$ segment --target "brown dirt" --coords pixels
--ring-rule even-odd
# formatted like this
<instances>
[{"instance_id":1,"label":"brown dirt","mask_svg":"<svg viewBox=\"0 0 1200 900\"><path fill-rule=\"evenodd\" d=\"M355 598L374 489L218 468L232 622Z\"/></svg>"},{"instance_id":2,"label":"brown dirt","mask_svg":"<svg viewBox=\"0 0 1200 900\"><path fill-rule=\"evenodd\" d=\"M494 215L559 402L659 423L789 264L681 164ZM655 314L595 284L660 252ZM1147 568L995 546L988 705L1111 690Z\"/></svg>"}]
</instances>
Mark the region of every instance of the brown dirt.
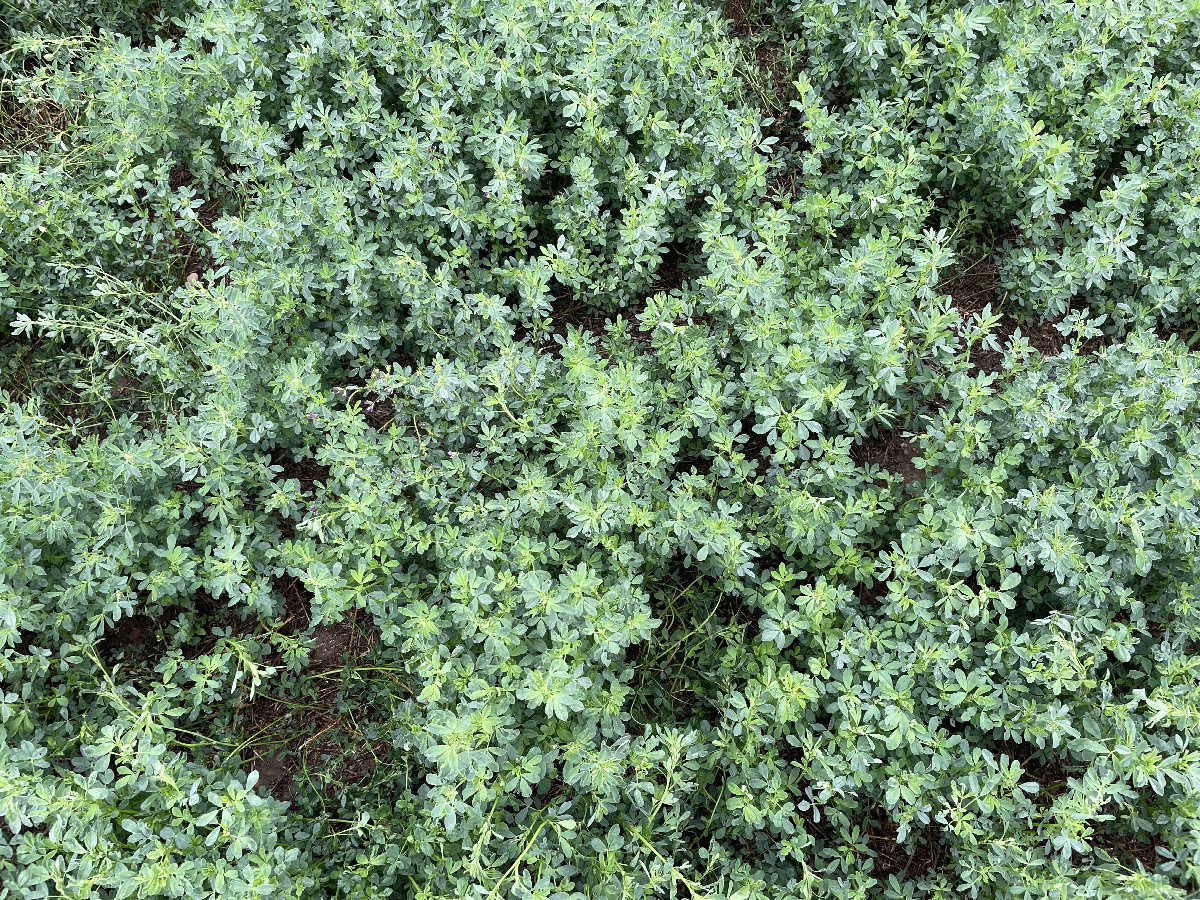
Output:
<instances>
[{"instance_id":1,"label":"brown dirt","mask_svg":"<svg viewBox=\"0 0 1200 900\"><path fill-rule=\"evenodd\" d=\"M1034 745L1012 740L1004 740L995 744L992 749L997 756L1002 754L1019 763L1023 771L1022 782L1032 781L1038 783L1039 791L1035 798L1035 802L1048 807L1054 799L1068 790L1068 780L1077 774L1079 767L1071 764L1070 760L1048 754Z\"/></svg>"},{"instance_id":2,"label":"brown dirt","mask_svg":"<svg viewBox=\"0 0 1200 900\"><path fill-rule=\"evenodd\" d=\"M136 378L126 375L119 375L114 379L111 394L112 399L117 400L127 400L133 397L140 392L143 386L143 382Z\"/></svg>"},{"instance_id":3,"label":"brown dirt","mask_svg":"<svg viewBox=\"0 0 1200 900\"><path fill-rule=\"evenodd\" d=\"M638 305L644 307L644 300L662 293L668 293L683 286L687 276L687 272L699 255L701 247L697 240L681 240L667 245L655 275L655 279L642 294L643 303Z\"/></svg>"},{"instance_id":4,"label":"brown dirt","mask_svg":"<svg viewBox=\"0 0 1200 900\"><path fill-rule=\"evenodd\" d=\"M563 288L553 301L550 316L552 328L541 346L541 352L550 354L557 358L561 357L562 347L571 328L582 330L596 336L601 340L597 350L602 356L606 354L603 343L608 334L611 324L609 316L595 313L583 302L577 299L569 288ZM648 347L650 343L650 334L641 330L638 321L639 309L621 311L621 315L628 323L629 334L638 343Z\"/></svg>"},{"instance_id":5,"label":"brown dirt","mask_svg":"<svg viewBox=\"0 0 1200 900\"><path fill-rule=\"evenodd\" d=\"M746 435L746 441L740 445L735 444L735 451L740 446L740 451L747 459L755 464L758 477L764 477L770 467L772 452L768 442L768 434L755 432L754 427L757 422L753 416L749 416L740 421L742 435Z\"/></svg>"},{"instance_id":6,"label":"brown dirt","mask_svg":"<svg viewBox=\"0 0 1200 900\"><path fill-rule=\"evenodd\" d=\"M140 653L157 642L158 623L151 616L143 614L134 614L124 616L108 629L98 644L99 654L109 663L119 662Z\"/></svg>"},{"instance_id":7,"label":"brown dirt","mask_svg":"<svg viewBox=\"0 0 1200 900\"><path fill-rule=\"evenodd\" d=\"M340 667L341 660L348 655L352 660L373 646L377 636L370 633L362 633L353 619L347 619L337 623L324 623L314 628L314 644L309 658L308 671L313 672L326 672Z\"/></svg>"},{"instance_id":8,"label":"brown dirt","mask_svg":"<svg viewBox=\"0 0 1200 900\"><path fill-rule=\"evenodd\" d=\"M377 400L364 403L363 408L363 415L369 425L376 431L383 431L389 427L396 417L396 409L394 403L388 400Z\"/></svg>"},{"instance_id":9,"label":"brown dirt","mask_svg":"<svg viewBox=\"0 0 1200 900\"><path fill-rule=\"evenodd\" d=\"M1192 351L1200 350L1200 328L1195 323L1173 326L1163 325L1156 329L1156 333L1161 340L1166 341L1174 337Z\"/></svg>"},{"instance_id":10,"label":"brown dirt","mask_svg":"<svg viewBox=\"0 0 1200 900\"><path fill-rule=\"evenodd\" d=\"M787 37L778 30L778 24L758 0L731 0L723 7L723 15L728 25L729 33L741 43L764 86L756 89L764 117L772 121L765 127L765 135L778 138L781 146L803 148L805 144L798 111L790 105L796 94L792 86L797 72L807 66L807 53L801 58L798 65L788 60L785 44ZM768 197L776 201L792 194L795 187L794 172L779 172L768 187Z\"/></svg>"},{"instance_id":11,"label":"brown dirt","mask_svg":"<svg viewBox=\"0 0 1200 900\"><path fill-rule=\"evenodd\" d=\"M696 455L685 455L678 458L672 471L672 479L684 474L695 474L704 478L710 474L713 461L711 457L707 457Z\"/></svg>"},{"instance_id":12,"label":"brown dirt","mask_svg":"<svg viewBox=\"0 0 1200 900\"><path fill-rule=\"evenodd\" d=\"M311 784L328 796L332 796L349 785L361 785L366 783L386 758L390 748L389 742L382 740L368 741L352 730L331 730L324 733L304 749L305 770ZM349 749L345 744L352 744L355 749Z\"/></svg>"},{"instance_id":13,"label":"brown dirt","mask_svg":"<svg viewBox=\"0 0 1200 900\"><path fill-rule=\"evenodd\" d=\"M640 317L649 298L683 287L700 249L699 243L693 239L679 239L665 246L654 280L645 288L630 306L620 310L619 314L626 324L628 336L645 350L650 348L653 334L641 328ZM604 353L603 343L608 336L614 316L597 313L568 286L558 285L553 292L550 315L551 328L540 348L540 352L551 354L557 358L561 356L561 341L565 341L569 329L573 327L595 335L601 342L600 353ZM526 330L520 326L516 337L522 338Z\"/></svg>"},{"instance_id":14,"label":"brown dirt","mask_svg":"<svg viewBox=\"0 0 1200 900\"><path fill-rule=\"evenodd\" d=\"M936 826L912 827L905 843L896 841L899 828L881 809L867 811L866 820L860 823L860 831L865 836L866 850L865 856L873 861L873 876L884 881L894 875L901 880L947 869L952 861L949 851L943 842L940 830ZM832 815L828 809L820 808L820 821L816 821L818 809L811 807L800 814L807 832L823 842L831 841L830 822Z\"/></svg>"},{"instance_id":15,"label":"brown dirt","mask_svg":"<svg viewBox=\"0 0 1200 900\"><path fill-rule=\"evenodd\" d=\"M33 394L37 370L36 356L43 343L43 339L39 334L25 342L25 347L20 360L15 366L7 381L0 387L9 394L14 401L21 403L27 402ZM0 335L0 347L7 348L21 340L9 334Z\"/></svg>"},{"instance_id":16,"label":"brown dirt","mask_svg":"<svg viewBox=\"0 0 1200 900\"><path fill-rule=\"evenodd\" d=\"M322 772L317 780L326 787L362 780L370 774L386 749L384 742L368 742L353 722L335 711L345 667L359 665L379 638L375 625L358 622L358 611L342 622L321 624L313 630L308 661L302 671L297 696L277 696L261 693L239 710L240 732L251 735L243 768L259 768L262 788L280 800L294 800L298 781L308 780L314 767ZM296 578L277 578L275 586L287 599L283 631L303 632L311 623L310 594Z\"/></svg>"},{"instance_id":17,"label":"brown dirt","mask_svg":"<svg viewBox=\"0 0 1200 900\"><path fill-rule=\"evenodd\" d=\"M1018 330L1034 349L1044 356L1052 357L1061 354L1068 340L1055 326L1064 316L1034 324L1020 323L1005 310L1006 296L1000 290L1000 269L994 247L1016 238L1013 231L996 236L993 247L979 253L952 268L941 286L963 318L978 314L990 303L993 313L1000 313L1001 319L992 332L1001 348L1006 347ZM1003 350L991 350L976 344L970 351L970 374L999 373L1003 368ZM1105 345L1106 341L1096 338L1083 343L1083 353L1096 353Z\"/></svg>"},{"instance_id":18,"label":"brown dirt","mask_svg":"<svg viewBox=\"0 0 1200 900\"><path fill-rule=\"evenodd\" d=\"M29 630L18 628L16 642L14 646L14 651L17 656L29 655L35 647L41 647L38 634Z\"/></svg>"},{"instance_id":19,"label":"brown dirt","mask_svg":"<svg viewBox=\"0 0 1200 900\"><path fill-rule=\"evenodd\" d=\"M181 280L191 283L201 283L205 273L211 269L213 262L211 252L202 244L198 244L192 235L181 229L176 229L175 236L177 247L175 257L177 261L176 266L181 273ZM220 217L224 204L224 197L205 198L197 211L197 217L200 225L205 231L209 231ZM178 162L173 166L169 178L169 185L176 190L195 185L195 178L186 163Z\"/></svg>"},{"instance_id":20,"label":"brown dirt","mask_svg":"<svg viewBox=\"0 0 1200 900\"><path fill-rule=\"evenodd\" d=\"M1000 268L996 260L994 248L990 248L954 265L942 283L942 290L952 298L955 306L963 316L981 311L986 304L991 304L994 310L999 308L1004 299L1000 292Z\"/></svg>"},{"instance_id":21,"label":"brown dirt","mask_svg":"<svg viewBox=\"0 0 1200 900\"><path fill-rule=\"evenodd\" d=\"M745 38L751 36L761 29L761 25L754 19L755 5L754 0L731 0L723 6L722 14L729 24L730 34L738 38Z\"/></svg>"},{"instance_id":22,"label":"brown dirt","mask_svg":"<svg viewBox=\"0 0 1200 900\"><path fill-rule=\"evenodd\" d=\"M296 769L290 760L274 754L261 754L246 762L247 768L257 770L259 774L258 787L280 801L289 802L294 801L296 790L295 777Z\"/></svg>"},{"instance_id":23,"label":"brown dirt","mask_svg":"<svg viewBox=\"0 0 1200 900\"><path fill-rule=\"evenodd\" d=\"M897 841L898 825L886 818L876 824L869 825L865 830L874 865L872 874L883 881L894 875L901 879L941 870L950 860L949 854L941 839L938 829L928 826L911 834L908 840L911 848Z\"/></svg>"},{"instance_id":24,"label":"brown dirt","mask_svg":"<svg viewBox=\"0 0 1200 900\"><path fill-rule=\"evenodd\" d=\"M311 622L310 604L313 597L311 592L300 578L290 575L283 575L275 578L272 585L273 590L284 598L285 603L283 620L277 627L284 634L291 635L306 630Z\"/></svg>"},{"instance_id":25,"label":"brown dirt","mask_svg":"<svg viewBox=\"0 0 1200 900\"><path fill-rule=\"evenodd\" d=\"M185 482L180 482L173 485L174 489L190 496L194 495L202 486L201 482L190 480Z\"/></svg>"},{"instance_id":26,"label":"brown dirt","mask_svg":"<svg viewBox=\"0 0 1200 900\"><path fill-rule=\"evenodd\" d=\"M882 580L875 580L871 586L861 583L855 587L856 598L863 609L870 610L875 610L882 606L889 592L887 582Z\"/></svg>"},{"instance_id":27,"label":"brown dirt","mask_svg":"<svg viewBox=\"0 0 1200 900\"><path fill-rule=\"evenodd\" d=\"M1148 872L1153 872L1164 860L1157 852L1157 846L1150 841L1125 835L1098 834L1092 840L1093 846L1102 849L1129 869L1136 870L1138 864Z\"/></svg>"},{"instance_id":28,"label":"brown dirt","mask_svg":"<svg viewBox=\"0 0 1200 900\"><path fill-rule=\"evenodd\" d=\"M237 605L231 606L227 599L217 600L206 591L202 590L194 593L194 601L198 613L206 623L207 631L195 646L188 649L184 654L190 659L196 659L212 652L218 644L220 639L214 632L217 628L230 629L232 635L241 636L253 632L255 622L248 614L246 609Z\"/></svg>"},{"instance_id":29,"label":"brown dirt","mask_svg":"<svg viewBox=\"0 0 1200 900\"><path fill-rule=\"evenodd\" d=\"M862 441L851 449L851 458L860 466L876 466L901 477L905 484L924 480L925 472L915 466L914 460L920 456L920 451L916 444L904 437L896 430Z\"/></svg>"},{"instance_id":30,"label":"brown dirt","mask_svg":"<svg viewBox=\"0 0 1200 900\"><path fill-rule=\"evenodd\" d=\"M67 110L50 100L41 100L37 102L19 102L6 85L0 84L0 152L15 153L44 150L65 137L72 124L71 116Z\"/></svg>"},{"instance_id":31,"label":"brown dirt","mask_svg":"<svg viewBox=\"0 0 1200 900\"><path fill-rule=\"evenodd\" d=\"M1000 269L993 250L990 249L954 267L942 286L943 292L951 297L954 306L965 320L979 313L990 303L993 313L1001 311L1005 297L1000 292ZM990 350L977 343L970 351L971 374L1000 372L1003 368L1003 351ZM1002 314L1001 320L992 332L1001 347L1005 347L1019 326L1013 318Z\"/></svg>"},{"instance_id":32,"label":"brown dirt","mask_svg":"<svg viewBox=\"0 0 1200 900\"><path fill-rule=\"evenodd\" d=\"M365 378L357 377L332 381L329 386L332 390L341 391L340 401L347 406L352 402L357 403L364 419L371 428L378 432L384 431L396 420L397 410L393 401L368 390L368 383ZM380 367L384 370L393 365L410 368L414 371L422 367L420 361L406 354L402 354Z\"/></svg>"},{"instance_id":33,"label":"brown dirt","mask_svg":"<svg viewBox=\"0 0 1200 900\"><path fill-rule=\"evenodd\" d=\"M294 459L288 451L277 448L271 452L271 463L282 468L280 476L284 480L295 479L300 483L302 494L307 497L314 496L316 487L325 483L330 475L330 468L318 462L313 457L305 457L299 460Z\"/></svg>"}]
</instances>

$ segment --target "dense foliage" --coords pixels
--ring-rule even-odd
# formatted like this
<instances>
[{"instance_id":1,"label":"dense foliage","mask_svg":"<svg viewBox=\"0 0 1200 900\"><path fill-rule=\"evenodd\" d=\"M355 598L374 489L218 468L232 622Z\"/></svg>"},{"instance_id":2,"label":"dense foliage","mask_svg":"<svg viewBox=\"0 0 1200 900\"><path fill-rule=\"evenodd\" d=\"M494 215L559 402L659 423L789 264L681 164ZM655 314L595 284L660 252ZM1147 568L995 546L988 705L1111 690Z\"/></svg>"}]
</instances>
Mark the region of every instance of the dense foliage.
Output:
<instances>
[{"instance_id":1,"label":"dense foliage","mask_svg":"<svg viewBox=\"0 0 1200 900\"><path fill-rule=\"evenodd\" d=\"M0 0L0 309L8 326L0 366L0 897L715 898L1185 897L1200 888L1200 357L1188 345L1200 315L1200 1L810 0L713 10L694 0L222 0L153 4Z\"/></svg>"}]
</instances>

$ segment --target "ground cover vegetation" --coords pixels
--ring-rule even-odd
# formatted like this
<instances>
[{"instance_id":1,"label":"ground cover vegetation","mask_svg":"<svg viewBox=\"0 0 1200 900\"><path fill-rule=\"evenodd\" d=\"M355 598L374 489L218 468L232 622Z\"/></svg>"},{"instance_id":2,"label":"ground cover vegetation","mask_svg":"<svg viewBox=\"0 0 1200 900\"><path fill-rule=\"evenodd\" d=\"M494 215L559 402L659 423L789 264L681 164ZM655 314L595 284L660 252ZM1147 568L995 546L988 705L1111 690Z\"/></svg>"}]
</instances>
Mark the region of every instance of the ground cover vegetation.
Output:
<instances>
[{"instance_id":1,"label":"ground cover vegetation","mask_svg":"<svg viewBox=\"0 0 1200 900\"><path fill-rule=\"evenodd\" d=\"M1185 898L1200 888L1200 363L1194 349L1200 277L1200 1L764 0L713 9L696 0L70 0L0 0L0 384L0 897L593 898Z\"/></svg>"}]
</instances>

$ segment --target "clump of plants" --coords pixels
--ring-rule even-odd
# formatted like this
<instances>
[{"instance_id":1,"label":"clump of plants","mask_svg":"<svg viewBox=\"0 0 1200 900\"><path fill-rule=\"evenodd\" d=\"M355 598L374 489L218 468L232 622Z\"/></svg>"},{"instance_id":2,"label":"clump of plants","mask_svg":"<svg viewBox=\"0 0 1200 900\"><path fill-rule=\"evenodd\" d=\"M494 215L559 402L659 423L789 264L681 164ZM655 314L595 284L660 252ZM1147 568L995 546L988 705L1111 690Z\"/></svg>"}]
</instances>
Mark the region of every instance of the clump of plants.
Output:
<instances>
[{"instance_id":1,"label":"clump of plants","mask_svg":"<svg viewBox=\"0 0 1200 900\"><path fill-rule=\"evenodd\" d=\"M0 897L709 898L1185 897L1200 887L1197 639L1200 635L1200 358L1194 353L1200 8L1195 2L809 2L717 9L691 1L204 0L188 6L19 5L0 31L0 377Z\"/></svg>"}]
</instances>

